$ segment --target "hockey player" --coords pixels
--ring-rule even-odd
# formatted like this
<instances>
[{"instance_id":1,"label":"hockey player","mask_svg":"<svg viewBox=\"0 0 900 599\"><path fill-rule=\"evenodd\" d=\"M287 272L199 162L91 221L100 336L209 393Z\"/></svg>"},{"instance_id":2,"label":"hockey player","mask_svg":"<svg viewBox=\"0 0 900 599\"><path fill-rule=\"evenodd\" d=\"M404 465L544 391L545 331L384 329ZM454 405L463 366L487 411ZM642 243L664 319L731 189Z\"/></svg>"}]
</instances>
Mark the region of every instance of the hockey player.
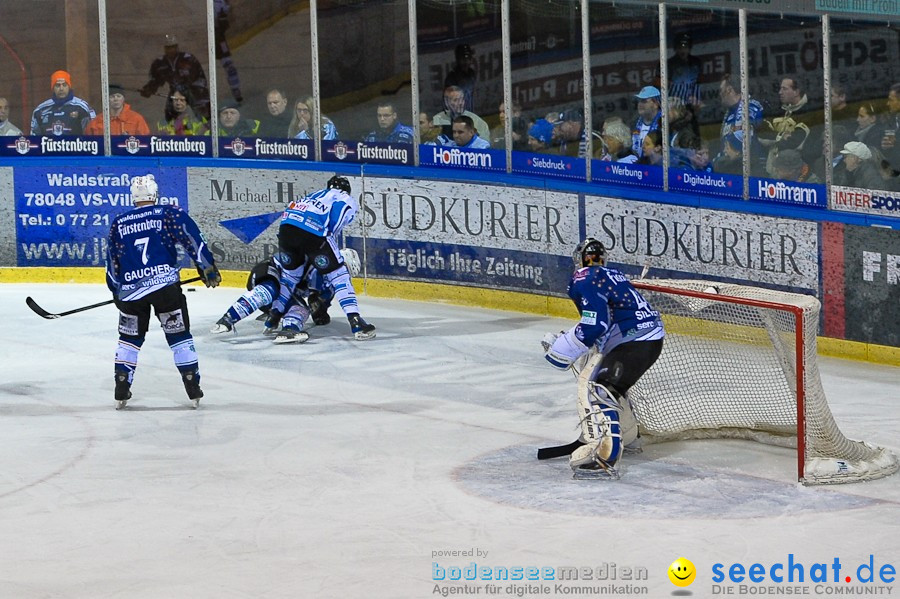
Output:
<instances>
[{"instance_id":1,"label":"hockey player","mask_svg":"<svg viewBox=\"0 0 900 599\"><path fill-rule=\"evenodd\" d=\"M237 299L211 329L212 334L218 334L233 331L236 323L258 310L268 314L274 301L278 297L281 274L281 266L275 255L267 260L257 263L249 274L246 286L248 290ZM273 342L277 344L305 342L309 337L308 333L301 330L309 314L309 309L302 295L303 285L296 286L286 313L281 320L282 329L278 332L266 330L275 334Z\"/></svg>"},{"instance_id":2,"label":"hockey player","mask_svg":"<svg viewBox=\"0 0 900 599\"><path fill-rule=\"evenodd\" d=\"M335 290L325 285L324 279L316 269L312 269L305 281L295 287L294 298L281 322L283 328L276 335L274 343L302 343L309 339L309 334L301 330L309 317L314 301L316 308L312 316L316 325L325 325L331 321L327 311ZM210 333L217 334L234 331L236 323L259 310L268 315L274 298L278 296L281 266L275 255L268 260L258 263L250 272L247 282L247 291L239 297L211 329ZM360 272L360 264L358 255L354 249L347 248L340 250L352 278Z\"/></svg>"},{"instance_id":3,"label":"hockey player","mask_svg":"<svg viewBox=\"0 0 900 599\"><path fill-rule=\"evenodd\" d=\"M576 248L573 257L576 269L568 286L568 294L582 315L580 322L559 334L548 333L542 342L547 360L553 367L564 370L574 366L579 370L578 410L582 429L580 441L584 444L571 453L570 464L577 478L619 477L616 465L626 445L636 444L638 429L626 393L659 357L665 334L660 316L621 272L606 265L607 253L602 243L594 238L586 238Z\"/></svg>"},{"instance_id":4,"label":"hockey player","mask_svg":"<svg viewBox=\"0 0 900 599\"><path fill-rule=\"evenodd\" d=\"M292 201L285 210L280 224L278 236L281 255L282 271L279 296L274 301L267 326L274 326L285 312L296 287L303 279L311 268L317 269L324 279L324 285L334 288L334 296L347 317L354 337L359 341L375 337L375 326L366 322L360 315L356 295L351 280L351 276L343 257L337 249L337 239L344 227L352 221L359 209L358 201L352 196L350 182L344 177L335 175L328 181L325 189L313 192L302 198Z\"/></svg>"},{"instance_id":5,"label":"hockey player","mask_svg":"<svg viewBox=\"0 0 900 599\"><path fill-rule=\"evenodd\" d=\"M107 284L120 311L118 329L120 334L115 357L115 399L119 410L132 395L130 390L140 350L148 330L152 308L160 322L188 395L196 408L202 395L197 354L194 347L186 301L179 283L178 245L191 257L206 287L215 287L222 281L213 257L196 223L182 210L173 206L157 205L158 187L153 174L131 179L131 195L136 208L115 218L109 232L106 267Z\"/></svg>"}]
</instances>

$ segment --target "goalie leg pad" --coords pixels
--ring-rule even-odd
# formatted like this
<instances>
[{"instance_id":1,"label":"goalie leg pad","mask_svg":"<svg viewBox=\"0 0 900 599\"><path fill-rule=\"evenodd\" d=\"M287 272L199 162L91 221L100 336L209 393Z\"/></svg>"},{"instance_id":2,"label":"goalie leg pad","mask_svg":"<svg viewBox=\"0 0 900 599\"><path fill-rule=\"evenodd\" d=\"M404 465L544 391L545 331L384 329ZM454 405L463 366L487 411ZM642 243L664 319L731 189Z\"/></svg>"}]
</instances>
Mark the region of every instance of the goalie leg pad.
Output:
<instances>
[{"instance_id":1,"label":"goalie leg pad","mask_svg":"<svg viewBox=\"0 0 900 599\"><path fill-rule=\"evenodd\" d=\"M606 471L613 470L621 456L625 445L634 441L637 436L637 426L629 406L624 408L628 401L620 402L612 392L602 385L589 380L589 374L580 377L578 395L578 410L582 429L581 440L587 444L577 449L570 458L570 466L575 470L589 469ZM620 419L624 416L627 421L625 429ZM590 373L591 369L586 367L583 372Z\"/></svg>"}]
</instances>

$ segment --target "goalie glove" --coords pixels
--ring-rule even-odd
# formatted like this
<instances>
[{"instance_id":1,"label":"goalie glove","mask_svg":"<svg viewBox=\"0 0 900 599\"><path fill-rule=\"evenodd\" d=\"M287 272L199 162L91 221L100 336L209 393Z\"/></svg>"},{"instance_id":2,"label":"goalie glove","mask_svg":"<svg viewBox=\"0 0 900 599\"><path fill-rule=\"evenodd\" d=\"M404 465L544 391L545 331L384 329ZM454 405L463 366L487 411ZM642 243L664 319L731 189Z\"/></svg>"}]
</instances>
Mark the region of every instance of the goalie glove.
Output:
<instances>
[{"instance_id":1,"label":"goalie glove","mask_svg":"<svg viewBox=\"0 0 900 599\"><path fill-rule=\"evenodd\" d=\"M351 277L357 277L361 270L361 263L357 252L351 248L345 248L340 250L340 253L348 270Z\"/></svg>"},{"instance_id":2,"label":"goalie glove","mask_svg":"<svg viewBox=\"0 0 900 599\"><path fill-rule=\"evenodd\" d=\"M206 286L206 287L211 288L217 287L221 282L222 278L218 269L215 265L211 265L205 268L197 266L197 272Z\"/></svg>"},{"instance_id":3,"label":"goalie glove","mask_svg":"<svg viewBox=\"0 0 900 599\"><path fill-rule=\"evenodd\" d=\"M575 335L575 330L577 326L557 336L550 346L545 355L545 359L555 368L562 370L568 369L578 358L587 353L588 349Z\"/></svg>"},{"instance_id":4,"label":"goalie glove","mask_svg":"<svg viewBox=\"0 0 900 599\"><path fill-rule=\"evenodd\" d=\"M549 350L559 336L565 334L565 331L560 331L559 333L555 333L549 332L544 335L541 341L541 344L545 353Z\"/></svg>"}]
</instances>

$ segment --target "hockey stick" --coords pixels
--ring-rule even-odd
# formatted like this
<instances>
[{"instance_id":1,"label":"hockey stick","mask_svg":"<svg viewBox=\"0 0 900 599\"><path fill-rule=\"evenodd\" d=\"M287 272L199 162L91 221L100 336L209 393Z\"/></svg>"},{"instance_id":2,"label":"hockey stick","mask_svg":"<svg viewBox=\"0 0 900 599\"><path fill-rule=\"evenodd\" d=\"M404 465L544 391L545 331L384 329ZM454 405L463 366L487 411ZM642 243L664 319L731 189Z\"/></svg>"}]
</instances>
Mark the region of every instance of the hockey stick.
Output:
<instances>
[{"instance_id":1,"label":"hockey stick","mask_svg":"<svg viewBox=\"0 0 900 599\"><path fill-rule=\"evenodd\" d=\"M569 455L578 448L585 444L585 443L577 439L569 444L539 448L537 452L537 460L545 460L568 456Z\"/></svg>"},{"instance_id":2,"label":"hockey stick","mask_svg":"<svg viewBox=\"0 0 900 599\"><path fill-rule=\"evenodd\" d=\"M110 300L58 313L51 313L47 311L40 306L30 296L26 298L26 305L39 316L46 319L56 319L65 316L85 311L106 305L113 304L116 300ZM203 279L199 276L186 280L182 281L178 284L185 284L199 281Z\"/></svg>"}]
</instances>

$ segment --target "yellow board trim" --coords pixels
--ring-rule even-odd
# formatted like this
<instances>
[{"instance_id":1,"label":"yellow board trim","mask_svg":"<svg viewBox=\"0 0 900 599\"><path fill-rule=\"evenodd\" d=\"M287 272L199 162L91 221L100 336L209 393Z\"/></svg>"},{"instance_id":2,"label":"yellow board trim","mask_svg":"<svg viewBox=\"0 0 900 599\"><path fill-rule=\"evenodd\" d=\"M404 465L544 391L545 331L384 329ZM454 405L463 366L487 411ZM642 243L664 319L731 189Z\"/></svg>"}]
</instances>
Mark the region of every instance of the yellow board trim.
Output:
<instances>
[{"instance_id":1,"label":"yellow board trim","mask_svg":"<svg viewBox=\"0 0 900 599\"><path fill-rule=\"evenodd\" d=\"M422 301L428 301L557 317L574 320L579 316L570 300L563 298L543 296L527 293L444 284L369 278L355 281L357 290L371 296ZM42 267L21 268L0 267L0 283L82 283L105 284L104 270L100 268ZM900 366L900 348L818 336L818 349L820 355L895 366ZM244 288L248 272L238 271L222 271L223 280L222 286Z\"/></svg>"}]
</instances>

